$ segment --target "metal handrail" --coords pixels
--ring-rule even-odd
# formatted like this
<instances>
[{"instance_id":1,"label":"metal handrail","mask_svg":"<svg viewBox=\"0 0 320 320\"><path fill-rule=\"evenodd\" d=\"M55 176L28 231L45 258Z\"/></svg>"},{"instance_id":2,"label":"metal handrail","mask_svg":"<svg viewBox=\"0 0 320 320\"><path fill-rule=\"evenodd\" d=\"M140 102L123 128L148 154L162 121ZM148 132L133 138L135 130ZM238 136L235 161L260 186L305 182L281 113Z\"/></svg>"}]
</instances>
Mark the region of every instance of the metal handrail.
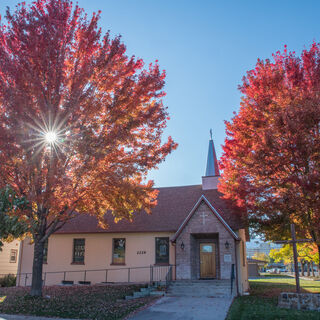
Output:
<instances>
[{"instance_id":1,"label":"metal handrail","mask_svg":"<svg viewBox=\"0 0 320 320\"><path fill-rule=\"evenodd\" d=\"M105 272L104 282L108 282L108 275L113 271L127 271L127 277L128 283L135 282L131 280L132 270L143 269L150 269L150 283L157 281L162 278L163 279L168 275L164 273L167 269L172 269L172 265L158 266L160 265L149 265L151 266L133 267L115 268L95 269L73 270L49 271L43 272L43 285L44 287L47 279L47 275L54 274L63 274L63 281L66 281L67 274L72 273L83 273L83 277L79 281L87 282L87 274L90 272ZM27 281L28 283L29 276L32 277L32 272L25 273L9 273L17 277L18 281L17 285L20 286L22 278L24 278L24 286L27 286ZM6 276L9 274L0 274L0 277Z\"/></svg>"},{"instance_id":2,"label":"metal handrail","mask_svg":"<svg viewBox=\"0 0 320 320\"><path fill-rule=\"evenodd\" d=\"M169 267L169 269L166 275L166 288L167 290L170 285L172 281L172 271L173 269L171 264Z\"/></svg>"},{"instance_id":3,"label":"metal handrail","mask_svg":"<svg viewBox=\"0 0 320 320\"><path fill-rule=\"evenodd\" d=\"M233 288L233 282L235 278L235 264L232 264L231 269L231 294L232 296Z\"/></svg>"}]
</instances>

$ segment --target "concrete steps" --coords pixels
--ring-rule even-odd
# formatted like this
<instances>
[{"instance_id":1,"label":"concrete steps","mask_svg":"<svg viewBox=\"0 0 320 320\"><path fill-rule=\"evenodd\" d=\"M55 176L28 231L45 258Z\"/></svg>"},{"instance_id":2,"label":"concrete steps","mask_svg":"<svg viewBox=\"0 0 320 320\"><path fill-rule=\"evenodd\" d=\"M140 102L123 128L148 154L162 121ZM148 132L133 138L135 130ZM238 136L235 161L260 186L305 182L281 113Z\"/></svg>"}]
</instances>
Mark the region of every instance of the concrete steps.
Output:
<instances>
[{"instance_id":1,"label":"concrete steps","mask_svg":"<svg viewBox=\"0 0 320 320\"><path fill-rule=\"evenodd\" d=\"M168 290L168 296L193 297L233 297L235 294L235 283L233 286L233 292L231 296L230 280L182 280L173 282Z\"/></svg>"},{"instance_id":2,"label":"concrete steps","mask_svg":"<svg viewBox=\"0 0 320 320\"><path fill-rule=\"evenodd\" d=\"M130 300L139 298L149 296L161 296L165 295L165 292L163 291L157 291L156 288L152 287L149 287L145 288L141 288L140 291L134 292L133 295L127 296L125 298L126 300Z\"/></svg>"},{"instance_id":3,"label":"concrete steps","mask_svg":"<svg viewBox=\"0 0 320 320\"><path fill-rule=\"evenodd\" d=\"M141 288L140 291L135 292L130 296L126 296L125 299L128 300L139 298L147 296L163 296L163 295L179 297L201 297L232 298L236 295L235 291L236 291L235 283L233 283L233 291L231 296L231 285L230 280L180 280L176 281L173 281L167 291L158 291L156 286L150 286L146 288Z\"/></svg>"}]
</instances>

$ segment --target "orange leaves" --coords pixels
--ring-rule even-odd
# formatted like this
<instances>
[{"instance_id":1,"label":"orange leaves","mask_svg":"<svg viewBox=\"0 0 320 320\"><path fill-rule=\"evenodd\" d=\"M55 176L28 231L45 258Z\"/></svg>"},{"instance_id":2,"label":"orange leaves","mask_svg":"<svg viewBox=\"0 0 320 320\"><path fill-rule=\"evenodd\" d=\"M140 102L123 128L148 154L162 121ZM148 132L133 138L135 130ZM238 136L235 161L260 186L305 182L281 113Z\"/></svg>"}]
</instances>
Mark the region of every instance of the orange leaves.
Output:
<instances>
[{"instance_id":1,"label":"orange leaves","mask_svg":"<svg viewBox=\"0 0 320 320\"><path fill-rule=\"evenodd\" d=\"M88 19L83 10L73 5L70 0L60 1L38 0L32 5L21 4L14 13L7 12L7 27L0 29L0 124L0 141L1 183L13 186L18 194L23 195L32 203L37 204L26 213L35 233L47 223L64 222L71 217L74 210L97 215L102 226L104 213L111 210L117 219L132 219L134 211L143 209L149 212L156 203L156 193L152 188L152 182L145 182L148 170L156 167L177 146L171 137L161 143L162 134L169 116L162 102L165 72L160 70L157 61L144 69L144 60L126 56L126 48L119 37L111 39L109 33L102 37L98 24L100 13ZM49 131L59 132L57 142L50 145L43 143L43 135ZM55 228L50 228L48 223L47 231L54 232ZM32 224L32 218L40 223Z\"/></svg>"}]
</instances>

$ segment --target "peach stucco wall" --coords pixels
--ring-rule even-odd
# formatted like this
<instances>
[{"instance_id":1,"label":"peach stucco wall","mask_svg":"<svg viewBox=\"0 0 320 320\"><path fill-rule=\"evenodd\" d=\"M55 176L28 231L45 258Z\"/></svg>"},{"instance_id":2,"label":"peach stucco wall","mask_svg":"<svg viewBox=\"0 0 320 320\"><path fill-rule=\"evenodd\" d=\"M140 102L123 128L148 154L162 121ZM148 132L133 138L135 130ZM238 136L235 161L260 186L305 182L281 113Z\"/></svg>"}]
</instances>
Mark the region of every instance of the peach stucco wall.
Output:
<instances>
[{"instance_id":1,"label":"peach stucco wall","mask_svg":"<svg viewBox=\"0 0 320 320\"><path fill-rule=\"evenodd\" d=\"M21 241L15 240L13 241L8 243L4 242L4 244L2 248L2 251L0 251L0 277L3 275L11 273L16 274L17 272L19 256L19 242ZM10 254L11 250L17 250L17 257L16 262L10 262Z\"/></svg>"},{"instance_id":2,"label":"peach stucco wall","mask_svg":"<svg viewBox=\"0 0 320 320\"><path fill-rule=\"evenodd\" d=\"M91 281L91 283L96 283L105 281L107 276L107 282L126 282L129 276L131 282L150 281L150 272L153 272L154 279L165 276L165 268L155 266L155 237L172 237L174 233L120 233L82 234L58 234L50 236L48 244L48 263L44 265L44 274L46 278L46 285L58 284L64 279L76 282L84 280L84 270L102 270L100 271L86 271L86 281ZM19 270L22 275L20 281L20 285L30 285L31 279L31 274L28 275L26 280L24 273L32 273L33 247L28 239L23 241L21 265ZM121 266L117 265L112 265L112 238L126 238L125 261L125 265ZM85 238L85 252L84 265L76 265L72 264L73 242L74 238ZM175 264L175 248L170 241L169 258L169 264ZM67 272L65 276L63 271L78 271L76 272ZM136 268L129 271L128 268ZM138 253L142 251L146 254ZM49 273L51 272L61 272L59 273Z\"/></svg>"}]
</instances>

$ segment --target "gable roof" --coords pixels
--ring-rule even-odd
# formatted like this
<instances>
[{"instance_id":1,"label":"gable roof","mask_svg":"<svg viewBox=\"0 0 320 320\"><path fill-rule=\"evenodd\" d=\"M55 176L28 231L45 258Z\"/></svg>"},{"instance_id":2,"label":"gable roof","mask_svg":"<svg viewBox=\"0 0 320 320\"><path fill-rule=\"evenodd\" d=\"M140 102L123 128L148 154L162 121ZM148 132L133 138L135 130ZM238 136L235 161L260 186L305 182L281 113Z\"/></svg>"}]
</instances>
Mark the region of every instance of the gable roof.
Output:
<instances>
[{"instance_id":1,"label":"gable roof","mask_svg":"<svg viewBox=\"0 0 320 320\"><path fill-rule=\"evenodd\" d=\"M211 209L212 212L218 219L235 240L240 240L236 233L234 232L222 217L206 198L203 194L188 215L181 225L176 233L172 239L174 243L182 231L188 223L202 202L205 202L207 206Z\"/></svg>"},{"instance_id":2,"label":"gable roof","mask_svg":"<svg viewBox=\"0 0 320 320\"><path fill-rule=\"evenodd\" d=\"M230 206L227 201L221 198L222 195L216 190L202 190L202 185L191 185L193 186L170 187L158 188L159 192L157 200L157 204L150 215L143 211L134 214L134 219L132 223L126 220L115 223L111 214L107 214L105 219L110 228L103 229L97 225L97 220L93 215L85 214L79 214L63 226L56 234L85 233L112 233L135 232L172 232L176 233L179 228L200 198L203 195L216 211L230 227L231 229L236 230L243 228L240 217Z\"/></svg>"}]
</instances>

